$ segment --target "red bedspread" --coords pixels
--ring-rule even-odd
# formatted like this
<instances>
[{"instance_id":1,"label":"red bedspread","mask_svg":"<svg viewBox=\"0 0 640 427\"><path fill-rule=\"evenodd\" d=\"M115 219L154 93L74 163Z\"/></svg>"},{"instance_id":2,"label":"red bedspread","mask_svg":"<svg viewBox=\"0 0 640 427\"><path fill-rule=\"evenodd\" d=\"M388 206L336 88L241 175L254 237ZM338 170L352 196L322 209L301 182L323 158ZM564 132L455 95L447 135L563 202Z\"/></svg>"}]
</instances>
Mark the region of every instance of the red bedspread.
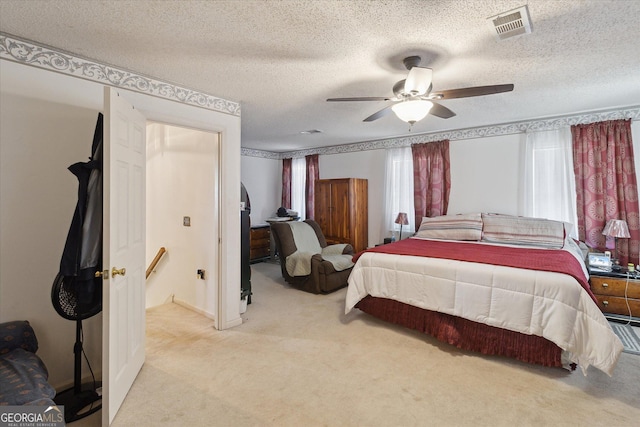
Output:
<instances>
[{"instance_id":1,"label":"red bedspread","mask_svg":"<svg viewBox=\"0 0 640 427\"><path fill-rule=\"evenodd\" d=\"M360 252L353 257L354 264L364 252L369 252L428 257L480 263L527 269L561 273L570 275L576 279L595 302L597 303L596 299L590 289L588 281L578 260L571 254L563 250L524 248L483 244L478 244L470 242L459 242L415 239L410 238L393 243L379 246Z\"/></svg>"}]
</instances>

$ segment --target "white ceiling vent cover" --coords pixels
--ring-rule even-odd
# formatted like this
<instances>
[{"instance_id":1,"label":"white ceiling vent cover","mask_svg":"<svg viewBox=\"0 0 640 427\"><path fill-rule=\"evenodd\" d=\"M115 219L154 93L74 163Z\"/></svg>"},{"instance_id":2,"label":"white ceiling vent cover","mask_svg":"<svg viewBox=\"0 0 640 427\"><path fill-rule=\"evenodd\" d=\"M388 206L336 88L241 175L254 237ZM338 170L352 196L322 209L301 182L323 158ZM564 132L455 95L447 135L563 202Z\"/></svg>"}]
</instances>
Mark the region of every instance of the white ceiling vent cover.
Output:
<instances>
[{"instance_id":1,"label":"white ceiling vent cover","mask_svg":"<svg viewBox=\"0 0 640 427\"><path fill-rule=\"evenodd\" d=\"M501 40L524 34L528 34L532 32L532 27L527 5L502 13L492 17L488 18L492 28L495 32L498 39Z\"/></svg>"}]
</instances>

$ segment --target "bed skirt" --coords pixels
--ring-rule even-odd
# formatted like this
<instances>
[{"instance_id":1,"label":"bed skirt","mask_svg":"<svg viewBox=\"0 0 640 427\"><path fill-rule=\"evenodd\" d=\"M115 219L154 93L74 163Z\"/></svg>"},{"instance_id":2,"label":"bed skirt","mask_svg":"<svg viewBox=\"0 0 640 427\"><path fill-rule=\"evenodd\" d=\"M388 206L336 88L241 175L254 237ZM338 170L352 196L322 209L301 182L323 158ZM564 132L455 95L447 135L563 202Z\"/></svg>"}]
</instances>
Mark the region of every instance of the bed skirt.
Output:
<instances>
[{"instance_id":1,"label":"bed skirt","mask_svg":"<svg viewBox=\"0 0 640 427\"><path fill-rule=\"evenodd\" d=\"M364 312L388 322L393 323L422 332L444 342L455 346L460 349L474 351L489 355L496 355L514 358L523 362L551 367L562 367L562 349L552 342L542 337L524 334L479 323L451 315L423 309L390 299L373 297L368 295L357 303L355 307Z\"/></svg>"}]
</instances>

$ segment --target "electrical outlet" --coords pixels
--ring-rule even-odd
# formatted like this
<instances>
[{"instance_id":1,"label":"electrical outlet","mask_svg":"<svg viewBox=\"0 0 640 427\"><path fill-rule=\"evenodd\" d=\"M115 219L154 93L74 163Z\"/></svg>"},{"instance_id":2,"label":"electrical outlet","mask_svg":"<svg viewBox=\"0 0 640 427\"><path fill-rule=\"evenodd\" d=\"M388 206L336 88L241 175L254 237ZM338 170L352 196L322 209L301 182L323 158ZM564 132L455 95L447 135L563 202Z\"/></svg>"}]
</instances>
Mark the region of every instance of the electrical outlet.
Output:
<instances>
[{"instance_id":1,"label":"electrical outlet","mask_svg":"<svg viewBox=\"0 0 640 427\"><path fill-rule=\"evenodd\" d=\"M189 227L191 225L190 222L190 217L188 216L184 216L183 219L183 226L185 226Z\"/></svg>"}]
</instances>

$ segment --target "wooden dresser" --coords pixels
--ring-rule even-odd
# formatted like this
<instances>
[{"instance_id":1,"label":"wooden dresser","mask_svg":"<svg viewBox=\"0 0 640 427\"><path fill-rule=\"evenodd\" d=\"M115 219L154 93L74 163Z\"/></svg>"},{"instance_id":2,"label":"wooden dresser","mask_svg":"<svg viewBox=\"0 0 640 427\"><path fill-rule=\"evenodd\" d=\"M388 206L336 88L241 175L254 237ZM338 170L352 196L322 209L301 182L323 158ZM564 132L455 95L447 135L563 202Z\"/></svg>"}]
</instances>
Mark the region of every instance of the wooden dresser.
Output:
<instances>
[{"instance_id":1,"label":"wooden dresser","mask_svg":"<svg viewBox=\"0 0 640 427\"><path fill-rule=\"evenodd\" d=\"M356 252L366 249L368 245L368 183L367 179L347 178L341 179L325 179L316 181L315 188L315 212L314 219L320 226L328 244L345 243L351 244Z\"/></svg>"},{"instance_id":2,"label":"wooden dresser","mask_svg":"<svg viewBox=\"0 0 640 427\"><path fill-rule=\"evenodd\" d=\"M267 223L266 225L260 225L252 226L250 232L250 258L251 262L254 262L266 259L270 257L270 227Z\"/></svg>"},{"instance_id":3,"label":"wooden dresser","mask_svg":"<svg viewBox=\"0 0 640 427\"><path fill-rule=\"evenodd\" d=\"M590 275L590 283L591 289L598 301L598 305L604 314L608 313L629 316L629 308L633 317L640 317L640 279L636 276L631 276L628 280L626 273L601 273L592 271ZM625 300L625 288L627 297ZM629 306L627 308L627 301Z\"/></svg>"}]
</instances>

